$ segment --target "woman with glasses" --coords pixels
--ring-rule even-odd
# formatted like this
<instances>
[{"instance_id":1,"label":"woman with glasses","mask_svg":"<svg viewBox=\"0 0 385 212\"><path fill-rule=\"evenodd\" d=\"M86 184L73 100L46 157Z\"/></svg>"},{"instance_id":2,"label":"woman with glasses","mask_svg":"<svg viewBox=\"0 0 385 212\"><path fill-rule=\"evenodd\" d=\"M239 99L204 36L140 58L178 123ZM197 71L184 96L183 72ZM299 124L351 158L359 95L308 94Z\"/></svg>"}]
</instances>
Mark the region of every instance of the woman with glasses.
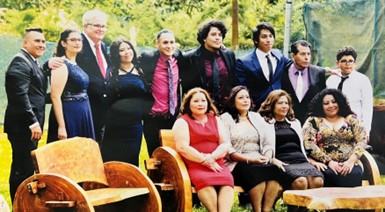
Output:
<instances>
[{"instance_id":1,"label":"woman with glasses","mask_svg":"<svg viewBox=\"0 0 385 212\"><path fill-rule=\"evenodd\" d=\"M89 76L76 64L76 58L78 54L82 49L83 44L80 32L72 29L67 29L61 33L57 46L55 54L56 57L64 57L66 58L62 66L56 69L51 71L51 93L52 107L49 119L49 125L47 142L51 142L59 139L60 140L77 136L95 139L95 136L90 105L87 93L87 90L89 82Z\"/></svg>"},{"instance_id":2,"label":"woman with glasses","mask_svg":"<svg viewBox=\"0 0 385 212\"><path fill-rule=\"evenodd\" d=\"M112 71L111 82L112 105L107 113L106 128L102 145L102 155L104 161L120 161L130 163L139 166L139 156L141 145L143 129L142 120L142 115L148 113L153 101L150 92L150 88L144 80L142 71L138 66L137 54L132 43L126 40L120 39L111 43L110 50L110 55L113 67Z\"/></svg>"}]
</instances>

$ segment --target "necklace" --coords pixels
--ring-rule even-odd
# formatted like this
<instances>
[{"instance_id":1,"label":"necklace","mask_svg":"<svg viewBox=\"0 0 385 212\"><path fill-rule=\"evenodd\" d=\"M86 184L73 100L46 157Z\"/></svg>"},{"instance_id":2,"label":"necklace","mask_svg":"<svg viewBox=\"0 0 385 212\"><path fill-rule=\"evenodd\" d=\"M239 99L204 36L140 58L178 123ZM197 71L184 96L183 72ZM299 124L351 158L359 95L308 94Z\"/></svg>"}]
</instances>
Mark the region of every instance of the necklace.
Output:
<instances>
[{"instance_id":1,"label":"necklace","mask_svg":"<svg viewBox=\"0 0 385 212\"><path fill-rule=\"evenodd\" d=\"M135 67L132 65L131 66L129 70L128 70L121 68L119 68L119 69L120 74L124 74L122 75L127 74L128 74L133 72Z\"/></svg>"}]
</instances>

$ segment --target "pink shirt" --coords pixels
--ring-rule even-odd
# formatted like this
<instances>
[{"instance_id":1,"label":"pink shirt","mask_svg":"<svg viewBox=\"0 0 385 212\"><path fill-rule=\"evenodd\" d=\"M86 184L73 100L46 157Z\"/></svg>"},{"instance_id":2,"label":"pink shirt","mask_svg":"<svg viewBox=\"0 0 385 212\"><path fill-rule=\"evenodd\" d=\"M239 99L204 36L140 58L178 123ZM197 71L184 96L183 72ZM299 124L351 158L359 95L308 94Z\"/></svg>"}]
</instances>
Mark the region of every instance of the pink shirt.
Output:
<instances>
[{"instance_id":1,"label":"pink shirt","mask_svg":"<svg viewBox=\"0 0 385 212\"><path fill-rule=\"evenodd\" d=\"M168 71L166 63L167 59L171 59L171 64L173 76L173 94L175 102L174 105L177 106L177 91L179 76L179 72L177 64L177 60L174 58L169 58L161 54L160 55L155 70L152 85L152 94L155 100L150 114L161 114L163 115L169 112L169 102L168 104L169 98L168 75Z\"/></svg>"}]
</instances>

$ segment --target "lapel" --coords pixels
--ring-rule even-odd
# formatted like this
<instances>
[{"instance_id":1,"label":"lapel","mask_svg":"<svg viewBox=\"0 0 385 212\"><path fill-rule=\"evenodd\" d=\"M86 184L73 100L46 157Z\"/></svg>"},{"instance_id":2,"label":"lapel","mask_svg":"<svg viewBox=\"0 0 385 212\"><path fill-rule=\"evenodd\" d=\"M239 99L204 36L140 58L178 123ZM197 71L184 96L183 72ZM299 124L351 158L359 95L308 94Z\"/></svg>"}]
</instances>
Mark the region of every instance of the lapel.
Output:
<instances>
[{"instance_id":1,"label":"lapel","mask_svg":"<svg viewBox=\"0 0 385 212\"><path fill-rule=\"evenodd\" d=\"M263 79L268 83L269 82L267 78L266 80L265 74L264 76L263 71L257 56L256 53L256 51L254 50L251 55L251 60L254 67L254 69L252 69L254 73L258 78Z\"/></svg>"},{"instance_id":2,"label":"lapel","mask_svg":"<svg viewBox=\"0 0 385 212\"><path fill-rule=\"evenodd\" d=\"M32 72L32 75L39 79L39 80L43 86L44 84L44 75L41 69L37 63L34 60L26 51L22 50L21 49L21 53L18 55L23 58L31 68Z\"/></svg>"}]
</instances>

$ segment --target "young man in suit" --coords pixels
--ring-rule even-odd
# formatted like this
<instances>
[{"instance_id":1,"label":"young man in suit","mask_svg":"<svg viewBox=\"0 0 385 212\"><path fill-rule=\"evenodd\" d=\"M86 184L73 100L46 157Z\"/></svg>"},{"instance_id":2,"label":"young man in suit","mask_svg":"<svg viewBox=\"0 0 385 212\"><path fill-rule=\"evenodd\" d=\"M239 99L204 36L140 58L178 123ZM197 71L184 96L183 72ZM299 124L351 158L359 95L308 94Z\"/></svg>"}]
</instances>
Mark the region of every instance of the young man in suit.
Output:
<instances>
[{"instance_id":1,"label":"young man in suit","mask_svg":"<svg viewBox=\"0 0 385 212\"><path fill-rule=\"evenodd\" d=\"M272 90L281 89L281 76L284 68L291 60L283 56L283 55L278 49L273 49L273 45L275 40L275 30L268 22L260 22L253 31L253 41L256 48L254 51L237 60L236 64L235 73L238 85L246 85L250 92L250 95L254 103L254 110L258 110L261 104Z\"/></svg>"},{"instance_id":2,"label":"young man in suit","mask_svg":"<svg viewBox=\"0 0 385 212\"><path fill-rule=\"evenodd\" d=\"M83 41L83 49L78 55L76 60L79 66L88 74L89 78L88 94L90 102L95 133L96 140L100 146L103 139L105 127L107 111L108 111L110 104L110 95L109 91L110 85L110 78L111 62L109 57L107 54L107 50L106 46L102 41L107 30L107 15L103 12L99 10L89 10L83 16L83 31L82 35Z\"/></svg>"},{"instance_id":3,"label":"young man in suit","mask_svg":"<svg viewBox=\"0 0 385 212\"><path fill-rule=\"evenodd\" d=\"M45 109L47 82L46 75L39 66L38 61L45 51L46 47L46 41L42 29L38 28L27 29L24 34L21 52L16 55L12 60L6 72L5 81L5 86L8 102L5 113L4 126L4 132L6 132L12 148L12 160L11 171L9 180L10 188L10 195L13 202L16 191L18 187L23 181L34 173L34 169L31 156L31 151L37 148L38 142L41 138L44 124Z\"/></svg>"},{"instance_id":4,"label":"young man in suit","mask_svg":"<svg viewBox=\"0 0 385 212\"><path fill-rule=\"evenodd\" d=\"M225 98L229 93L231 89L235 84L234 70L235 68L235 55L233 51L223 48L223 40L227 32L227 29L223 22L215 20L203 24L197 34L197 39L200 44L200 46L192 50L188 51L185 55L187 62L186 69L180 72L181 75L183 91L185 93L192 88L197 87L203 88L209 92L215 104L220 111L224 105Z\"/></svg>"},{"instance_id":5,"label":"young man in suit","mask_svg":"<svg viewBox=\"0 0 385 212\"><path fill-rule=\"evenodd\" d=\"M144 117L144 134L147 146L150 157L155 149L160 146L159 133L159 129L171 129L175 121L178 114L178 99L182 98L179 91L180 82L179 75L180 70L182 69L183 59L181 52L176 49L176 43L174 33L169 30L163 29L156 35L156 45L158 49L154 51L146 51L142 53L139 59L139 63L144 73L145 81L149 82L154 100L149 114Z\"/></svg>"},{"instance_id":6,"label":"young man in suit","mask_svg":"<svg viewBox=\"0 0 385 212\"><path fill-rule=\"evenodd\" d=\"M326 72L324 68L313 65L310 64L311 56L311 44L304 40L299 40L292 43L291 46L291 57L294 62L290 65L286 67L282 75L281 81L282 85L282 89L289 93L292 99L293 108L296 118L303 124L306 118L307 109L310 102L316 94L326 88L326 83L325 74Z\"/></svg>"}]
</instances>

